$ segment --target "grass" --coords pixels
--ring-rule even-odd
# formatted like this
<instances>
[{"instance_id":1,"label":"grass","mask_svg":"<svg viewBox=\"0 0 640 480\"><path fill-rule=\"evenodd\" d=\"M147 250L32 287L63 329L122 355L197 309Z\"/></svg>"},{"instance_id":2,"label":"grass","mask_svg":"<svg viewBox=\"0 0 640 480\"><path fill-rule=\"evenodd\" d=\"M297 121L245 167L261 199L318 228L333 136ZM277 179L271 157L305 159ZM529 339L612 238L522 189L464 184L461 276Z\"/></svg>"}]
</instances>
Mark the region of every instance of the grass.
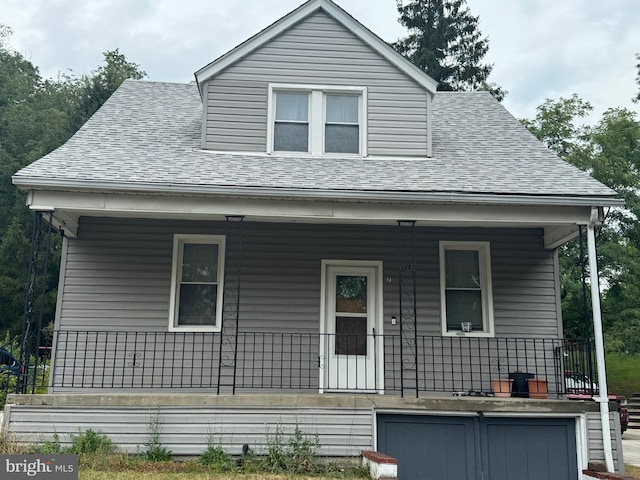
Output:
<instances>
[{"instance_id":1,"label":"grass","mask_svg":"<svg viewBox=\"0 0 640 480\"><path fill-rule=\"evenodd\" d=\"M237 480L235 479L247 480L333 480L340 477L316 477L296 475L253 474L231 473L198 473L194 472L184 473L173 472L169 473L151 472L144 473L136 472L110 472L81 469L79 473L79 480L228 480Z\"/></svg>"},{"instance_id":2,"label":"grass","mask_svg":"<svg viewBox=\"0 0 640 480\"><path fill-rule=\"evenodd\" d=\"M640 375L637 374L640 372L640 355L632 355L617 353L611 353L606 356L607 378L609 392L623 395L629 399L633 393L640 393Z\"/></svg>"},{"instance_id":3,"label":"grass","mask_svg":"<svg viewBox=\"0 0 640 480\"><path fill-rule=\"evenodd\" d=\"M249 472L239 469L223 472L216 470L215 465L207 465L195 460L189 461L166 461L156 462L147 460L142 456L129 455L122 453L114 453L109 455L93 454L85 454L80 456L79 480L100 480L104 479L125 480L164 480L176 480L180 479L191 480L214 480L231 479L254 480L281 480L294 479L298 480L309 479L320 480L347 479L360 479L367 478L363 470L354 468L353 465L342 470L336 468L334 475L328 473L322 474L274 474L263 472Z\"/></svg>"},{"instance_id":4,"label":"grass","mask_svg":"<svg viewBox=\"0 0 640 480\"><path fill-rule=\"evenodd\" d=\"M625 464L625 475L627 476L631 476L640 478L640 466L636 466L627 464Z\"/></svg>"},{"instance_id":5,"label":"grass","mask_svg":"<svg viewBox=\"0 0 640 480\"><path fill-rule=\"evenodd\" d=\"M64 446L56 433L51 440L38 445L19 445L6 435L0 437L0 453L45 453L55 455L66 453L79 455L79 478L91 480L110 479L122 480L167 479L209 480L226 479L268 480L301 479L356 479L368 478L358 462L346 460L328 462L316 457L317 439L303 434L298 428L287 439L279 428L269 440L267 451L260 457L247 447L242 456L236 459L227 454L209 436L207 449L195 460L175 461L168 450L159 443L159 418L151 418L147 450L131 455L118 451L112 441L102 433L89 429L71 436L71 446ZM14 451L23 447L24 452Z\"/></svg>"}]
</instances>

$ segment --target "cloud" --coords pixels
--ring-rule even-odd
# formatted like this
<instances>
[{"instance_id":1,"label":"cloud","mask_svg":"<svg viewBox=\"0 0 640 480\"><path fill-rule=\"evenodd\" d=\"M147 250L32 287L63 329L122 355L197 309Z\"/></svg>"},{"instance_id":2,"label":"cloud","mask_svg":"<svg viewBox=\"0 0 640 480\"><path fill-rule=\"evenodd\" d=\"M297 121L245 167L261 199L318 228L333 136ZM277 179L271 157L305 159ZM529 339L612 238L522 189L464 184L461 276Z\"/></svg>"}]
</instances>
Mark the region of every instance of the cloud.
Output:
<instances>
[{"instance_id":1,"label":"cloud","mask_svg":"<svg viewBox=\"0 0 640 480\"><path fill-rule=\"evenodd\" d=\"M102 52L118 48L129 60L139 64L152 80L185 82L192 80L194 72L297 7L303 0L239 0L228 2L209 0L3 0L3 22L14 29L13 46L37 66L46 78L71 69L78 74L86 74L96 69L103 61ZM466 0L471 12L480 17L480 29L491 41L486 61L495 64L491 79L510 91L504 104L518 117L533 117L536 107L546 99L577 94L593 103L599 112L611 106L638 107L629 101L638 89L635 80L634 54L640 51L640 13L636 0L474 0ZM404 35L393 0L336 0L350 14L385 40L393 41Z\"/></svg>"}]
</instances>

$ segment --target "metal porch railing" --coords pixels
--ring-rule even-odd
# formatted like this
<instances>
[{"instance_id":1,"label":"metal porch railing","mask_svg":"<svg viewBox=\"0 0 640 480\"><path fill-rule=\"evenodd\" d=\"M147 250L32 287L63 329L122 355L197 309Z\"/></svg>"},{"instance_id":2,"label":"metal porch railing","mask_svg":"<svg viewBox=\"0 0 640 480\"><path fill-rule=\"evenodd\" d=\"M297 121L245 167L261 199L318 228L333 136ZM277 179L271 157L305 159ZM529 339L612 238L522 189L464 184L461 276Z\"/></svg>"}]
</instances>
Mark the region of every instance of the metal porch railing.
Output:
<instances>
[{"instance_id":1,"label":"metal porch railing","mask_svg":"<svg viewBox=\"0 0 640 480\"><path fill-rule=\"evenodd\" d=\"M417 394L440 393L467 395L491 395L496 393L496 380L520 382L524 377L545 381L549 397L562 395L576 385L565 379L565 372L585 374L594 370L592 366L593 359L589 345L550 338L498 338L418 336L417 362L410 376L402 370L401 339L398 335L366 336L300 333L238 332L235 390L319 391L383 391L387 393L402 393L402 377L412 377L412 388L417 387ZM51 386L58 388L85 389L217 389L220 341L217 333L72 331L55 331ZM589 382L579 388L590 389Z\"/></svg>"}]
</instances>

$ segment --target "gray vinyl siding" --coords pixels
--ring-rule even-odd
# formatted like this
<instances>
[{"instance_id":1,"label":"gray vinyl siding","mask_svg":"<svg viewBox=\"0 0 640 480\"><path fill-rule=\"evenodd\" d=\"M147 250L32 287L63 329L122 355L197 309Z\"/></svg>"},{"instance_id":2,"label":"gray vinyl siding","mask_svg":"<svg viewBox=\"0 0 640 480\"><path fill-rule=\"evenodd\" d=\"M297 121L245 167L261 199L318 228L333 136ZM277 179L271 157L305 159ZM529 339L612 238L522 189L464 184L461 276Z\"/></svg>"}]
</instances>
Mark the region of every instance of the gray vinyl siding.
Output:
<instances>
[{"instance_id":1,"label":"gray vinyl siding","mask_svg":"<svg viewBox=\"0 0 640 480\"><path fill-rule=\"evenodd\" d=\"M82 219L79 239L67 239L57 326L53 386L69 388L180 388L184 386L205 390L215 388L218 373L219 341L209 334L168 332L173 233L224 235L225 223L111 219ZM524 348L505 337L536 337L542 342L559 337L553 252L543 249L541 231L533 229L461 229L420 227L416 228L418 336L427 336L424 351L439 358L438 351L442 351L442 361L434 366L432 360L421 370L436 377L444 372L459 372L459 354L469 350L483 360L468 371L482 384L473 388L488 390L490 365L500 360L507 372L524 369L542 375L553 371L553 344L541 343L538 350ZM391 316L398 316L397 227L259 223L245 222L240 311L240 336L238 366L245 388L317 391L321 292L321 263L322 259L383 261L384 335L398 335L400 326L391 324ZM459 337L440 339L439 240L489 241L491 251L496 337L505 341L485 346L483 339L469 339L469 343L461 343ZM442 383L421 383L423 389L459 390L453 377ZM385 366L386 383L399 376L397 351L393 362ZM265 332L253 338L253 332ZM536 364L535 358L546 358Z\"/></svg>"},{"instance_id":2,"label":"gray vinyl siding","mask_svg":"<svg viewBox=\"0 0 640 480\"><path fill-rule=\"evenodd\" d=\"M155 423L158 427L160 443L175 455L191 456L200 455L207 447L207 441L210 437L216 445L220 445L224 451L233 455L241 454L243 444L248 444L255 453L264 454L278 431L282 433L282 441L286 443L297 427L309 441L318 440L320 446L317 453L323 456L358 456L361 450L371 450L373 445L373 411L369 408L321 408L235 407L101 406L57 406L37 407L20 405L8 407L6 426L16 441L22 443L40 443L53 440L53 434L57 435L62 446L71 446L71 436L89 429L105 434L123 451L133 454L143 451L149 437L149 426Z\"/></svg>"},{"instance_id":3,"label":"gray vinyl siding","mask_svg":"<svg viewBox=\"0 0 640 480\"><path fill-rule=\"evenodd\" d=\"M167 331L173 235L177 233L225 235L224 222L194 222L134 220L83 219L79 239L69 239L62 281L63 295L60 307L60 329L107 329L117 331ZM390 333L398 328L389 323L391 315L398 316L397 264L397 229L393 227L260 223L245 222L241 304L241 331L290 331L292 324L298 332L317 333L319 328L321 260L375 260L383 262L385 332ZM557 337L559 332L553 252L543 249L541 231L532 229L465 229L418 227L416 231L418 324L420 335L440 335L439 240L490 241L496 337Z\"/></svg>"},{"instance_id":4,"label":"gray vinyl siding","mask_svg":"<svg viewBox=\"0 0 640 480\"><path fill-rule=\"evenodd\" d=\"M589 457L589 461L596 462L605 463L604 450L603 446L601 422L599 413L593 412L586 413L587 423L587 430ZM620 432L619 419L619 413L615 411L615 407L611 407L610 418L610 433L612 441L612 453L614 464L616 471L620 471L624 464L622 456L622 440Z\"/></svg>"},{"instance_id":5,"label":"gray vinyl siding","mask_svg":"<svg viewBox=\"0 0 640 480\"><path fill-rule=\"evenodd\" d=\"M312 440L317 436L320 455L337 456L358 456L361 450L374 449L374 421L376 412L412 414L425 414L436 411L441 415L445 411L468 415L480 409L496 412L490 406L494 401L461 398L443 404L440 399L424 400L421 406L411 405L411 399L383 397L371 397L362 401L363 397L329 397L326 401L309 397L315 405L274 406L254 395L234 397L191 397L191 403L171 402L173 398L179 399L181 395L159 397L155 400L133 394L106 396L98 402L78 396L64 396L50 395L42 402L23 402L13 397L5 407L2 428L16 441L22 443L40 443L53 440L53 434L57 435L63 446L70 445L70 436L89 429L104 433L126 452L138 453L148 440L148 428L151 423L158 425L160 443L176 455L200 455L205 448L210 437L228 453L239 455L244 442L249 444L255 453L263 453L269 440L279 428L286 439L297 427ZM586 415L586 445L583 441L578 445L579 455L584 455L588 461L604 462L599 412L587 411ZM612 453L616 470L623 469L622 444L615 412L611 412ZM501 412L510 418L529 417L536 408L524 403L511 401L501 406ZM549 401L545 412L556 417L560 415L575 416L574 402Z\"/></svg>"},{"instance_id":6,"label":"gray vinyl siding","mask_svg":"<svg viewBox=\"0 0 640 480\"><path fill-rule=\"evenodd\" d=\"M368 87L368 153L372 155L390 155L427 156L427 94L425 90L337 22L323 12L318 12L226 69L207 82L204 89L206 127L203 142L203 148L224 151L265 152L267 131L267 96L269 83L351 86Z\"/></svg>"}]
</instances>

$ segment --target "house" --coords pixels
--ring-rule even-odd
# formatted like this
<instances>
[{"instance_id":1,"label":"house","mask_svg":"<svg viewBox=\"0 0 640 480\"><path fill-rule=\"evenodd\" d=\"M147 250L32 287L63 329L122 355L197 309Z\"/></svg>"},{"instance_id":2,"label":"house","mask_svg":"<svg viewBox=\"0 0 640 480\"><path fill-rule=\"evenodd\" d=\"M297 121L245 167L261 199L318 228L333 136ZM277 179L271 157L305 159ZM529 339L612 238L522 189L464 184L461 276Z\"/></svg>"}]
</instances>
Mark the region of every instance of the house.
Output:
<instances>
[{"instance_id":1,"label":"house","mask_svg":"<svg viewBox=\"0 0 640 480\"><path fill-rule=\"evenodd\" d=\"M564 372L570 349L565 348L560 307L558 248L586 228L590 249L596 249L592 234L607 207L621 205L616 193L552 154L488 93L436 92L436 83L330 0L311 0L197 72L193 85L127 80L108 101L65 145L15 174L14 185L28 192L28 204L65 233L48 395L10 395L4 425L21 439L58 432L64 442L79 429L98 428L130 452L145 443L149 421L158 422L161 440L176 454L198 455L210 433L234 454L247 442L258 450L270 432L295 426L318 437L323 455L354 455L363 449L376 449L399 458L400 478L416 478L426 465L443 478L471 478L477 470L490 471L490 478L512 478L527 468L542 478L576 478L589 461L607 461L623 469L619 425L606 403L566 401Z\"/></svg>"}]
</instances>

